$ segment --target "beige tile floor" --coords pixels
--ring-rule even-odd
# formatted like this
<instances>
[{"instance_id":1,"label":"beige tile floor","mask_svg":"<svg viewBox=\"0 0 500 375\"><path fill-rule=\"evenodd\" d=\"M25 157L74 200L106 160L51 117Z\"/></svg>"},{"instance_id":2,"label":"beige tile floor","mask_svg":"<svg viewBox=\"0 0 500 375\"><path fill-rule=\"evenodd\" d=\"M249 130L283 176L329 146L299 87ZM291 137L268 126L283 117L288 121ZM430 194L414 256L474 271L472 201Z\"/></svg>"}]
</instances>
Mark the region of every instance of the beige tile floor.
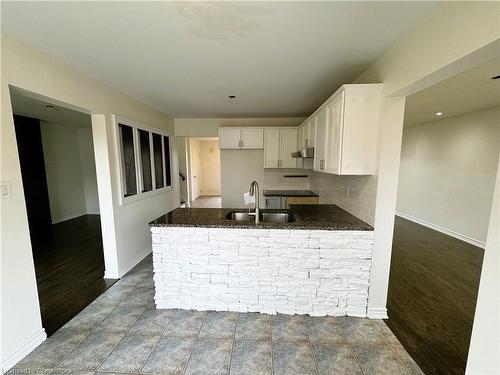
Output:
<instances>
[{"instance_id":1,"label":"beige tile floor","mask_svg":"<svg viewBox=\"0 0 500 375\"><path fill-rule=\"evenodd\" d=\"M12 369L10 374L131 374L247 374L251 375L358 374L423 374L383 321L346 317L317 317L205 311L171 310L156 310L154 304L154 290L151 257L140 264Z\"/></svg>"},{"instance_id":2,"label":"beige tile floor","mask_svg":"<svg viewBox=\"0 0 500 375\"><path fill-rule=\"evenodd\" d=\"M221 197L219 196L200 196L192 202L191 207L196 208L220 208L221 206Z\"/></svg>"}]
</instances>

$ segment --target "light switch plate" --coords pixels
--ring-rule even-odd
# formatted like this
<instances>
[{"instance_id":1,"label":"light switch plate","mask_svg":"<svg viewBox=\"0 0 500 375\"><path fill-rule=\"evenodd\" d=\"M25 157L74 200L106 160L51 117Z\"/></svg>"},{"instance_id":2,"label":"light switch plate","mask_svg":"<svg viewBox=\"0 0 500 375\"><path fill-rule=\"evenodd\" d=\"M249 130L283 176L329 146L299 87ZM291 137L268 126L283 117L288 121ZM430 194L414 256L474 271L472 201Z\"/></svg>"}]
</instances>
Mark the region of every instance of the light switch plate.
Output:
<instances>
[{"instance_id":1,"label":"light switch plate","mask_svg":"<svg viewBox=\"0 0 500 375\"><path fill-rule=\"evenodd\" d=\"M0 184L0 193L1 199L10 199L11 197L11 186L10 181L1 181Z\"/></svg>"}]
</instances>

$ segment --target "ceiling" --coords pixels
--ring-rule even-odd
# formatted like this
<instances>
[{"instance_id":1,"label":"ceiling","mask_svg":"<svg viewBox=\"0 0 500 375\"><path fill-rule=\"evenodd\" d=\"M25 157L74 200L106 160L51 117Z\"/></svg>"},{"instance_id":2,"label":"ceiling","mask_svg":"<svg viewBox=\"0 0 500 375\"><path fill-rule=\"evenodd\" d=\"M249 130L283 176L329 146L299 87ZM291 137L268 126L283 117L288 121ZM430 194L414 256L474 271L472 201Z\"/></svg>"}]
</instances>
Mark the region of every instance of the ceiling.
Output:
<instances>
[{"instance_id":1,"label":"ceiling","mask_svg":"<svg viewBox=\"0 0 500 375\"><path fill-rule=\"evenodd\" d=\"M383 53L412 30L440 6L434 2L160 2L121 2L2 2L2 33L12 34L90 75L176 118L197 117L252 117L307 116L342 84L351 82ZM235 95L237 99L229 100L228 95Z\"/></svg>"},{"instance_id":2,"label":"ceiling","mask_svg":"<svg viewBox=\"0 0 500 375\"><path fill-rule=\"evenodd\" d=\"M410 126L455 116L488 108L500 105L500 79L495 80L491 80L491 77L500 75L500 56L496 58L486 61L464 72L445 80L407 97L406 101L404 126ZM439 112L443 113L440 117L435 114Z\"/></svg>"},{"instance_id":3,"label":"ceiling","mask_svg":"<svg viewBox=\"0 0 500 375\"><path fill-rule=\"evenodd\" d=\"M26 96L15 90L11 90L11 101L14 115L16 114L39 119L44 121L77 128L87 127L91 127L91 120L90 115L80 112L65 108L56 104L47 101L43 101Z\"/></svg>"}]
</instances>

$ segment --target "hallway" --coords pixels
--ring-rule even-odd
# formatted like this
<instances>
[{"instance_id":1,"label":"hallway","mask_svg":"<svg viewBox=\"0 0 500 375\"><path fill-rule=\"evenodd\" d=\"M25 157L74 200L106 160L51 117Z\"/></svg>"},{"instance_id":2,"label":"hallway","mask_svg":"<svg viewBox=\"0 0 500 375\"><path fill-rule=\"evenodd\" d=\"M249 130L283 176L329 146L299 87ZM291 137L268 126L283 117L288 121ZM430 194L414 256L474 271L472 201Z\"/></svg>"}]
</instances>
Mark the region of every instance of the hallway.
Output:
<instances>
[{"instance_id":1,"label":"hallway","mask_svg":"<svg viewBox=\"0 0 500 375\"><path fill-rule=\"evenodd\" d=\"M396 216L387 307L389 319L386 323L426 374L464 374L472 329L484 250L477 247L402 218Z\"/></svg>"}]
</instances>

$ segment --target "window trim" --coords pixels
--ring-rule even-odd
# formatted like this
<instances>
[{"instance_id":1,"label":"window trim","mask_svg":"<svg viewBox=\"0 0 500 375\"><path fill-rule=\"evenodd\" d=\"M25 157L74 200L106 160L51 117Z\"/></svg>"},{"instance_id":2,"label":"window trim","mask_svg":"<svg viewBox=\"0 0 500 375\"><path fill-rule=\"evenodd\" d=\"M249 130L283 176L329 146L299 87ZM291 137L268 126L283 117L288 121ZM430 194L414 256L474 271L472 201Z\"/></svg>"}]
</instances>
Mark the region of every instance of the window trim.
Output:
<instances>
[{"instance_id":1,"label":"window trim","mask_svg":"<svg viewBox=\"0 0 500 375\"><path fill-rule=\"evenodd\" d=\"M170 173L172 174L172 137L170 132L154 127L144 125L140 123L115 115L115 126L118 154L118 161L119 182L118 186L119 194L119 201L120 205L124 205L144 199L147 199L174 190L172 175L170 176L171 182L171 186L166 186L167 179L166 172L166 159L164 137L168 137L169 149L169 155ZM123 162L123 151L122 138L119 124L121 124L131 127L133 132L134 159L135 163L136 185L137 194L129 196L123 196L126 190L125 181L125 172ZM150 161L151 165L152 190L143 193L142 165L140 151L140 147L139 130L147 131L149 135ZM156 188L156 179L154 161L153 133L160 135L162 142L163 182L164 187Z\"/></svg>"}]
</instances>

